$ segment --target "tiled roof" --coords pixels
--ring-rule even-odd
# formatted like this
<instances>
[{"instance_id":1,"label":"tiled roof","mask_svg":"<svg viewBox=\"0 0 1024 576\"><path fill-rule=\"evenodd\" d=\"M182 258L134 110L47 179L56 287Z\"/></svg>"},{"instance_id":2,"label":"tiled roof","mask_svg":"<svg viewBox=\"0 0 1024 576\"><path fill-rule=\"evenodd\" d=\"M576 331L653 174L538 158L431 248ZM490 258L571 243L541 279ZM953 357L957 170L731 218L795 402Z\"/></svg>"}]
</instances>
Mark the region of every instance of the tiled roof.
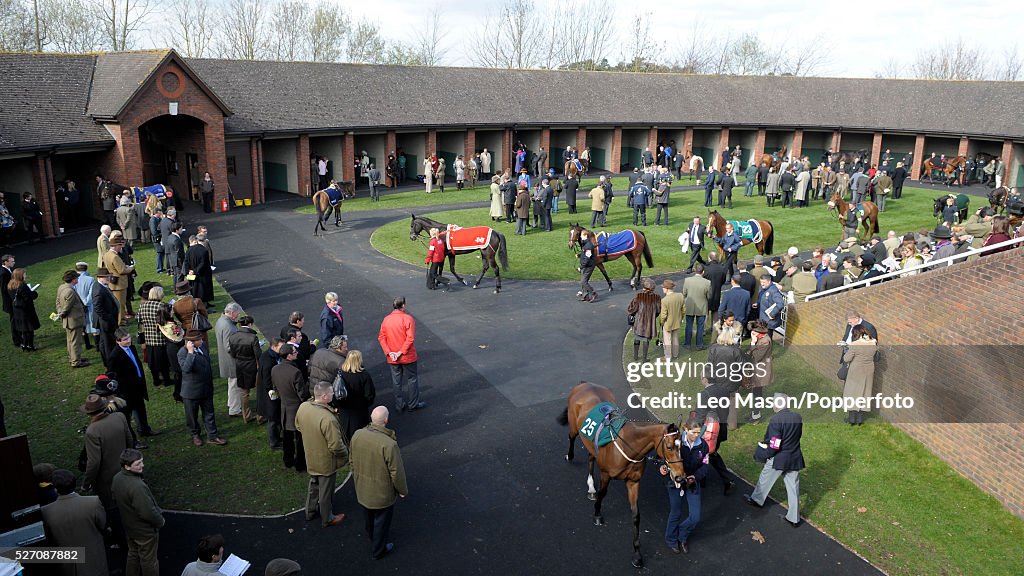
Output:
<instances>
[{"instance_id":1,"label":"tiled roof","mask_svg":"<svg viewBox=\"0 0 1024 576\"><path fill-rule=\"evenodd\" d=\"M171 50L155 50L101 53L96 55L96 62L92 94L90 99L87 113L96 118L115 118L125 104L151 75Z\"/></svg>"},{"instance_id":2,"label":"tiled roof","mask_svg":"<svg viewBox=\"0 0 1024 576\"><path fill-rule=\"evenodd\" d=\"M630 125L703 125L813 127L1024 138L1024 117L1012 111L1024 109L1024 83L782 77L705 76L672 74L641 75L625 73L389 66L191 59L187 61L235 113L225 121L226 133L462 125Z\"/></svg>"},{"instance_id":3,"label":"tiled roof","mask_svg":"<svg viewBox=\"0 0 1024 576\"><path fill-rule=\"evenodd\" d=\"M39 149L70 144L113 143L113 139L107 130L86 115L95 55L15 54L0 54L0 152L30 149Z\"/></svg>"}]
</instances>

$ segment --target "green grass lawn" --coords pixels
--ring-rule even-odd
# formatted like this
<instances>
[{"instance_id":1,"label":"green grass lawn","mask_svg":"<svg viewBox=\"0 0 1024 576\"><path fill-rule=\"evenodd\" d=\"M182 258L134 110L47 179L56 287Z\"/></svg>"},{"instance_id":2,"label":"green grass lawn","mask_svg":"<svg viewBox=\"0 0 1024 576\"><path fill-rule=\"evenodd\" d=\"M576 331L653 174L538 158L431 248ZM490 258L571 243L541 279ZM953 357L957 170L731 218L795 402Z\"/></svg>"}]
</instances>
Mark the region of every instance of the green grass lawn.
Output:
<instances>
[{"instance_id":1,"label":"green grass lawn","mask_svg":"<svg viewBox=\"0 0 1024 576\"><path fill-rule=\"evenodd\" d=\"M805 423L801 445L807 466L801 473L800 514L889 574L1024 574L1024 522L901 430L879 419L872 418L859 428L840 423ZM796 355L777 346L775 353L775 382L766 392L783 391L793 396L805 391L839 393L838 385L823 377ZM762 466L752 459L755 444L762 439L767 424L742 424L749 412L744 407L739 414L740 428L729 432L729 439L722 447L722 454L729 468L752 484L756 482ZM700 389L697 380L684 380L678 384L668 380L649 379L635 386L637 393L660 397L671 391L694 396ZM771 493L772 498L785 504L787 495L780 480ZM624 341L623 363L632 362L632 333ZM683 353L681 360L705 361L707 352ZM680 414L667 410L654 410L664 421L676 421ZM661 351L651 350L652 358Z\"/></svg>"},{"instance_id":2,"label":"green grass lawn","mask_svg":"<svg viewBox=\"0 0 1024 576\"><path fill-rule=\"evenodd\" d=\"M146 478L161 506L170 509L246 514L273 514L287 512L302 507L308 476L283 468L281 453L268 450L265 426L244 425L239 418L228 418L226 408L226 380L215 379L215 412L219 431L230 443L226 446L192 447L181 404L174 401L169 387L149 388L148 416L152 427L162 433L146 440ZM96 251L88 250L26 268L31 283L41 283L36 308L43 325L36 333L37 353L26 353L10 345L6 328L0 348L0 362L8 373L2 393L9 433L27 432L34 463L47 462L73 471L81 478L76 466L84 437L76 431L88 424L88 418L77 410L103 368L97 351L86 351L92 367L74 370L68 366L64 328L46 318L54 308L55 295L63 273L77 261L96 262ZM161 282L168 294L174 294L167 276L153 274L155 255L150 245L137 250L138 287L146 280ZM210 311L210 323L215 323L230 296L215 282L215 309ZM216 340L211 331L210 350L216 355ZM276 333L276 325L268 328Z\"/></svg>"},{"instance_id":3,"label":"green grass lawn","mask_svg":"<svg viewBox=\"0 0 1024 576\"><path fill-rule=\"evenodd\" d=\"M514 236L514 224L492 222L489 216L489 206L451 211L426 212L422 214L433 219L462 226L491 226L505 234L508 242L510 269L504 275L511 278L549 280L578 280L574 253L568 249L568 225L578 222L589 227L591 214L589 200L578 201L579 214L569 214L562 201L560 213L553 215L554 229L551 233L529 230L526 236ZM804 209L768 208L761 197L743 198L741 188L738 195L734 192L734 209L721 211L725 217L731 219L763 218L769 220L776 229L773 253L782 254L790 245L806 250L816 246L834 246L839 240L841 229L838 219L831 215L821 200ZM690 256L681 252L677 239L695 215L701 216L706 223L707 209L703 207L702 191L672 191L670 210L672 218L670 226L654 226L655 210L648 210L648 226L635 228L643 230L650 243L655 267L643 270L645 275L667 274L685 269ZM900 233L923 228L930 229L936 224L931 211L932 201L938 194L933 191L907 188L902 199L888 202L879 222L881 236L891 229ZM382 253L411 264L422 265L426 249L424 244L409 240L409 219L403 218L376 229L371 239L372 245ZM617 193L610 210L606 229L612 233L632 227L632 210L626 206L625 193ZM613 278L628 278L632 269L625 257L606 264L606 269ZM460 270L479 272L479 255L459 257L457 264ZM752 244L741 249L740 258L752 258L757 252ZM616 178L616 191L627 185L625 179ZM598 283L604 281L597 272Z\"/></svg>"}]
</instances>

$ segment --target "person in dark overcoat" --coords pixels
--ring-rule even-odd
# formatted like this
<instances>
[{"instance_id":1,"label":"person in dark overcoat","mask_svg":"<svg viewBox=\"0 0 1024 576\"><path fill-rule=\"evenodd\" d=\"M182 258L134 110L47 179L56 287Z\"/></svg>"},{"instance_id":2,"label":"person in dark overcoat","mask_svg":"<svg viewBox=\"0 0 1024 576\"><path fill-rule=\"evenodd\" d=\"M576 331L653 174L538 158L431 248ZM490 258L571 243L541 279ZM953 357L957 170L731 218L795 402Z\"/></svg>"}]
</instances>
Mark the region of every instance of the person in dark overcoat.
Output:
<instances>
[{"instance_id":1,"label":"person in dark overcoat","mask_svg":"<svg viewBox=\"0 0 1024 576\"><path fill-rule=\"evenodd\" d=\"M376 391L372 378L368 372L364 370L362 353L358 350L349 350L340 368L347 394L345 399L335 399L332 404L337 409L346 443L349 444L352 437L356 431L367 426L370 422L370 416L376 395Z\"/></svg>"},{"instance_id":2,"label":"person in dark overcoat","mask_svg":"<svg viewBox=\"0 0 1024 576\"><path fill-rule=\"evenodd\" d=\"M779 477L783 475L788 499L788 512L784 517L794 528L800 525L799 506L799 473L805 466L800 443L802 434L802 419L799 414L788 409L789 396L777 391L772 399L775 413L768 425L763 441L759 445L759 452L763 452L767 458L754 491L745 497L747 503L758 508L762 507L772 487Z\"/></svg>"},{"instance_id":3,"label":"person in dark overcoat","mask_svg":"<svg viewBox=\"0 0 1024 576\"><path fill-rule=\"evenodd\" d=\"M107 515L102 504L97 496L82 496L75 492L76 479L72 472L64 469L53 472L53 483L58 495L57 500L42 507L41 513L48 540L53 545L59 547L81 547L85 549L83 563L79 564L65 563L60 565L60 575L65 576L107 576L108 570L103 534L107 526Z\"/></svg>"},{"instance_id":4,"label":"person in dark overcoat","mask_svg":"<svg viewBox=\"0 0 1024 576\"><path fill-rule=\"evenodd\" d=\"M12 329L18 333L22 350L27 351L35 351L34 340L34 331L40 328L40 323L35 308L34 300L39 296L26 281L26 270L22 268L17 268L12 271L11 279L4 288L7 292L11 300L12 310Z\"/></svg>"},{"instance_id":5,"label":"person in dark overcoat","mask_svg":"<svg viewBox=\"0 0 1024 576\"><path fill-rule=\"evenodd\" d=\"M295 418L299 405L310 397L310 392L302 372L296 364L298 352L292 344L284 344L279 353L284 360L271 370L271 381L274 389L280 397L281 405L284 447L283 456L285 467L294 467L296 471L303 473L306 469L305 458L301 435L295 428Z\"/></svg>"},{"instance_id":6,"label":"person in dark overcoat","mask_svg":"<svg viewBox=\"0 0 1024 576\"><path fill-rule=\"evenodd\" d=\"M86 426L85 436L86 466L82 489L95 492L99 497L105 509L109 511L117 508L111 494L111 483L113 478L120 470L120 455L123 450L133 447L134 443L125 415L118 411L112 412L108 411L108 401L96 394L89 394L84 404L80 407L80 411L90 416L90 423Z\"/></svg>"},{"instance_id":7,"label":"person in dark overcoat","mask_svg":"<svg viewBox=\"0 0 1024 576\"><path fill-rule=\"evenodd\" d=\"M192 281L192 295L203 302L208 306L212 305L214 293L212 263L209 251L195 236L189 236L189 247L185 254L185 265L181 268L186 275L194 275L196 280Z\"/></svg>"},{"instance_id":8,"label":"person in dark overcoat","mask_svg":"<svg viewBox=\"0 0 1024 576\"><path fill-rule=\"evenodd\" d=\"M284 343L283 339L275 338L271 340L269 348L262 353L258 361L258 368L256 389L257 401L257 422L261 424L261 420L266 423L268 443L271 450L282 450L281 429L281 411L280 400L273 389L271 377L272 370L281 360L279 351Z\"/></svg>"},{"instance_id":9,"label":"person in dark overcoat","mask_svg":"<svg viewBox=\"0 0 1024 576\"><path fill-rule=\"evenodd\" d=\"M114 333L119 328L119 303L117 299L109 288L111 275L106 268L99 268L97 272L96 281L93 292L93 317L94 327L98 330L97 339L97 346L106 369L110 369L110 358L112 351L116 347Z\"/></svg>"},{"instance_id":10,"label":"person in dark overcoat","mask_svg":"<svg viewBox=\"0 0 1024 576\"><path fill-rule=\"evenodd\" d=\"M228 442L219 435L215 421L214 408L213 372L208 346L203 340L203 334L195 330L187 330L185 337L185 344L178 352L178 360L182 373L181 394L185 408L186 424L190 431L193 446L202 446L198 417L201 410L207 435L207 443L215 445L224 445Z\"/></svg>"},{"instance_id":11,"label":"person in dark overcoat","mask_svg":"<svg viewBox=\"0 0 1024 576\"><path fill-rule=\"evenodd\" d=\"M115 346L111 352L109 358L110 370L115 372L119 383L118 394L127 402L129 409L135 416L138 431L141 436L153 436L157 434L149 425L145 401L149 399L142 359L132 341L131 335L125 330L119 328L114 334Z\"/></svg>"},{"instance_id":12,"label":"person in dark overcoat","mask_svg":"<svg viewBox=\"0 0 1024 576\"><path fill-rule=\"evenodd\" d=\"M244 316L238 320L238 330L228 337L228 351L234 361L243 421L247 424L252 418L250 407L250 392L256 385L258 370L258 361L262 353L258 335L253 328L253 319L249 316Z\"/></svg>"}]
</instances>

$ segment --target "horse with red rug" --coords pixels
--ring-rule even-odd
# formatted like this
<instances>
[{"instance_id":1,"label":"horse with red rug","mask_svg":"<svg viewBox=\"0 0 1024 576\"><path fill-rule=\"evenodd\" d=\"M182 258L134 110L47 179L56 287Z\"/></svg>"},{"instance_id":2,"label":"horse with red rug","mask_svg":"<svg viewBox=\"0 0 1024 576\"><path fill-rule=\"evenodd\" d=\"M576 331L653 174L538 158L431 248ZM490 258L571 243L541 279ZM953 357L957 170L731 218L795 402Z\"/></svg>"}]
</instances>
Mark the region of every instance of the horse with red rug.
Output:
<instances>
[{"instance_id":1,"label":"horse with red rug","mask_svg":"<svg viewBox=\"0 0 1024 576\"><path fill-rule=\"evenodd\" d=\"M570 391L566 407L557 419L560 424L568 426L568 450L565 458L568 463L574 459L575 441L578 435L589 454L587 479L589 498L594 501L594 525L604 525L601 507L611 479L622 480L626 485L633 525L633 566L639 568L643 565L639 536L639 510L638 506L639 484L646 466L646 455L655 450L658 461L668 467L670 478L679 486L688 480L680 451L680 431L677 425L658 422L629 422L615 406L615 398L610 389L583 381ZM597 486L595 490L594 463L598 469Z\"/></svg>"},{"instance_id":2,"label":"horse with red rug","mask_svg":"<svg viewBox=\"0 0 1024 576\"><path fill-rule=\"evenodd\" d=\"M649 245L643 232L630 229L611 234L602 231L595 234L576 223L570 226L568 247L575 252L583 248L582 233L586 231L589 238L593 238L596 249L596 266L601 272L607 282L609 291L613 290L612 282L604 267L603 263L624 256L629 260L633 267L630 279L630 286L635 290L639 288L644 260L649 268L654 266Z\"/></svg>"},{"instance_id":3,"label":"horse with red rug","mask_svg":"<svg viewBox=\"0 0 1024 576\"><path fill-rule=\"evenodd\" d=\"M489 269L493 268L496 278L495 295L501 291L500 263L502 269L507 270L508 266L506 239L502 233L489 227L484 226L464 228L439 222L426 217L411 215L410 240L418 241L423 233L429 233L430 229L437 228L440 236L445 245L445 250L451 273L462 285L469 285L455 270L455 259L457 255L468 254L479 251L481 256L482 268L480 275L472 287L478 288L484 276Z\"/></svg>"}]
</instances>

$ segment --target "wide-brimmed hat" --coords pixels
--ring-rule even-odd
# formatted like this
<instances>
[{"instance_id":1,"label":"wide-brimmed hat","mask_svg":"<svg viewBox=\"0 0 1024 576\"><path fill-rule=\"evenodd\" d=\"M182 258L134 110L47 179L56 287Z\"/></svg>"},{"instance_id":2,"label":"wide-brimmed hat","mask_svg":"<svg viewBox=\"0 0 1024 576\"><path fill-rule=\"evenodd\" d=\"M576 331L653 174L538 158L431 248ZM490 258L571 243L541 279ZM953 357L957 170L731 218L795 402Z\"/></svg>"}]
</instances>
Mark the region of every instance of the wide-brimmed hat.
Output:
<instances>
[{"instance_id":1,"label":"wide-brimmed hat","mask_svg":"<svg viewBox=\"0 0 1024 576\"><path fill-rule=\"evenodd\" d=\"M861 263L866 267L873 266L876 262L876 257L870 252L864 252L860 257Z\"/></svg>"},{"instance_id":2,"label":"wide-brimmed hat","mask_svg":"<svg viewBox=\"0 0 1024 576\"><path fill-rule=\"evenodd\" d=\"M673 289L676 285L674 281L670 279L665 279L662 283L662 287L668 289Z\"/></svg>"},{"instance_id":3,"label":"wide-brimmed hat","mask_svg":"<svg viewBox=\"0 0 1024 576\"><path fill-rule=\"evenodd\" d=\"M939 225L928 235L934 239L950 239L952 236L951 232L949 228L943 225Z\"/></svg>"},{"instance_id":4,"label":"wide-brimmed hat","mask_svg":"<svg viewBox=\"0 0 1024 576\"><path fill-rule=\"evenodd\" d=\"M161 286L161 284L157 282L151 281L146 281L141 286L138 291L140 298L148 300L150 290L155 287Z\"/></svg>"},{"instance_id":5,"label":"wide-brimmed hat","mask_svg":"<svg viewBox=\"0 0 1024 576\"><path fill-rule=\"evenodd\" d=\"M126 242L123 236L117 235L112 234L109 239L109 244L112 246L118 245L122 245Z\"/></svg>"},{"instance_id":6,"label":"wide-brimmed hat","mask_svg":"<svg viewBox=\"0 0 1024 576\"><path fill-rule=\"evenodd\" d=\"M766 323L762 320L758 319L747 322L747 329L751 332L755 332L761 334L769 334L769 329Z\"/></svg>"},{"instance_id":7,"label":"wide-brimmed hat","mask_svg":"<svg viewBox=\"0 0 1024 576\"><path fill-rule=\"evenodd\" d=\"M180 325L173 321L162 324L158 327L162 335L168 340L175 343L179 343L183 341L185 337L185 331Z\"/></svg>"},{"instance_id":8,"label":"wide-brimmed hat","mask_svg":"<svg viewBox=\"0 0 1024 576\"><path fill-rule=\"evenodd\" d=\"M187 281L183 280L176 283L174 289L176 295L183 295L188 294L191 290L191 284Z\"/></svg>"},{"instance_id":9,"label":"wide-brimmed hat","mask_svg":"<svg viewBox=\"0 0 1024 576\"><path fill-rule=\"evenodd\" d=\"M119 386L117 379L112 379L108 374L102 374L95 379L94 388L91 393L102 397L117 393Z\"/></svg>"},{"instance_id":10,"label":"wide-brimmed hat","mask_svg":"<svg viewBox=\"0 0 1024 576\"><path fill-rule=\"evenodd\" d=\"M205 333L199 330L190 329L185 332L185 336L184 336L186 340L197 341L203 340Z\"/></svg>"},{"instance_id":11,"label":"wide-brimmed hat","mask_svg":"<svg viewBox=\"0 0 1024 576\"><path fill-rule=\"evenodd\" d=\"M101 267L97 269L97 277L103 277L110 276L110 274L109 270L105 267Z\"/></svg>"},{"instance_id":12,"label":"wide-brimmed hat","mask_svg":"<svg viewBox=\"0 0 1024 576\"><path fill-rule=\"evenodd\" d=\"M84 404L78 409L82 412L88 415L93 415L104 411L108 403L100 396L96 394L89 394L86 399Z\"/></svg>"}]
</instances>

